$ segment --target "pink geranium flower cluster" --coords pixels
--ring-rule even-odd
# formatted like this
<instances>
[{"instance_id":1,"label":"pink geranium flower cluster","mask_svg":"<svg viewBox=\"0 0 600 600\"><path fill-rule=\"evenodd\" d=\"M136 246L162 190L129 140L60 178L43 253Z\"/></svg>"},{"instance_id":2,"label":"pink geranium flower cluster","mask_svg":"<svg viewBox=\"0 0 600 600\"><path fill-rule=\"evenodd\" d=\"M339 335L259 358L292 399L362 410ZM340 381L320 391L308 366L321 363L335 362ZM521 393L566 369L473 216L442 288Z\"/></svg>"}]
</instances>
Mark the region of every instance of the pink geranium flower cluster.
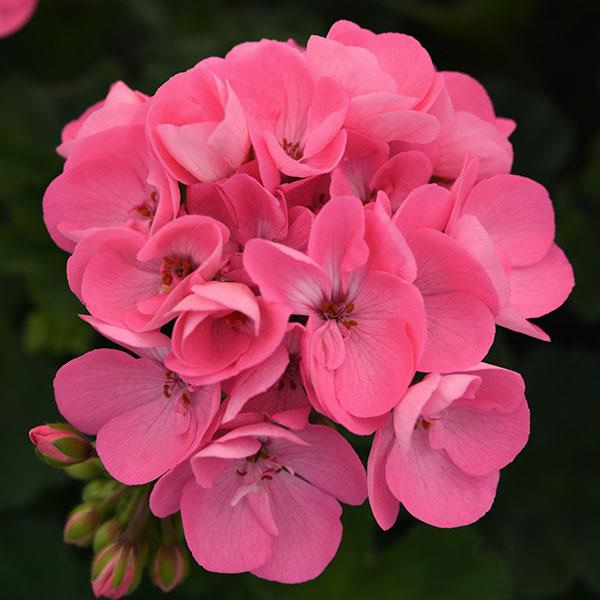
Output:
<instances>
[{"instance_id":1,"label":"pink geranium flower cluster","mask_svg":"<svg viewBox=\"0 0 600 600\"><path fill-rule=\"evenodd\" d=\"M528 440L530 418L519 374L484 362L498 325L547 341L548 335L528 320L554 310L566 299L573 285L572 267L554 241L554 212L547 191L533 180L511 174L513 121L497 117L485 89L469 75L437 71L425 49L412 37L396 33L375 34L348 21L336 22L326 37L312 36L305 47L271 40L239 44L224 58L209 58L170 79L149 97L117 81L106 97L65 128L58 152L66 158L63 172L50 184L44 198L44 219L53 241L70 254L68 284L90 313L82 318L128 351L97 349L62 366L55 379L56 402L62 414L76 430L96 436L97 453L111 476L128 485L154 483L149 506L159 518L181 511L186 540L197 562L208 570L227 573L250 572L267 579L291 583L315 578L335 556L342 534L340 502L358 505L368 496L375 519L384 530L394 525L400 504L419 520L443 528L473 523L488 511L494 498L500 470L513 460ZM343 435L343 431L374 436L367 469Z\"/></svg>"}]
</instances>

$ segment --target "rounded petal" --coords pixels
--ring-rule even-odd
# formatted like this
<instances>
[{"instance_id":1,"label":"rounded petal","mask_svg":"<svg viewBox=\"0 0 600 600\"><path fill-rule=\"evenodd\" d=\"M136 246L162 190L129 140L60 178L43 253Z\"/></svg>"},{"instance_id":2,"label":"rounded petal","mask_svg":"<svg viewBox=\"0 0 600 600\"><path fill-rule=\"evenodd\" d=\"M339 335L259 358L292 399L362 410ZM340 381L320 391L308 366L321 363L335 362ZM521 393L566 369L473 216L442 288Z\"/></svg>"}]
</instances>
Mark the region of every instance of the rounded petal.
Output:
<instances>
[{"instance_id":1,"label":"rounded petal","mask_svg":"<svg viewBox=\"0 0 600 600\"><path fill-rule=\"evenodd\" d=\"M268 487L268 491L273 515L279 534L273 538L271 555L261 567L252 569L253 574L263 578L284 583L300 583L317 577L335 556L341 540L342 526L340 521L341 509L337 501L332 497L299 478L283 472L273 478Z\"/></svg>"},{"instance_id":2,"label":"rounded petal","mask_svg":"<svg viewBox=\"0 0 600 600\"><path fill-rule=\"evenodd\" d=\"M404 450L397 444L393 444L386 466L386 478L391 491L394 495L414 517L431 525L444 528L455 527L471 524L480 518L490 509L495 496L499 475L498 471L482 476L469 476L455 465L444 451L431 449L424 431L421 429L412 436L410 446Z\"/></svg>"}]
</instances>

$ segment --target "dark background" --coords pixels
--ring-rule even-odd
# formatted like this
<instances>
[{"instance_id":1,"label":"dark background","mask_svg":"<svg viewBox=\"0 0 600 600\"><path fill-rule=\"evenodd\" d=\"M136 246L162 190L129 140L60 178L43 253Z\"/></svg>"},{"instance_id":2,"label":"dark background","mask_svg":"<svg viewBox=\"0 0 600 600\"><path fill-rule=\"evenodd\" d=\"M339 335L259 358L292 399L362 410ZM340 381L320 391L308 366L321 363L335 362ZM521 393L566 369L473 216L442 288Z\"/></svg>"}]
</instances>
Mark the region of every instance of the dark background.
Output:
<instances>
[{"instance_id":1,"label":"dark background","mask_svg":"<svg viewBox=\"0 0 600 600\"><path fill-rule=\"evenodd\" d=\"M53 246L41 223L41 199L45 186L61 169L61 161L53 152L63 125L105 94L110 82L120 79L149 94L171 75L212 54L222 55L236 42L263 37L295 38L303 44L310 33L325 34L332 21L346 17L377 31L398 31L413 34L426 46L438 68L463 70L479 78L489 88L499 115L516 118L514 172L534 178L549 188L556 207L558 240L574 264L577 286L564 307L539 322L555 340L551 345L500 330L491 360L524 373L532 415L532 439L514 464L504 470L493 511L473 527L447 531L425 526L404 514L391 532L378 532L367 506L344 510L345 535L339 554L324 574L311 584L287 587L266 583L248 575L224 576L205 573L198 567L172 598L325 599L374 597L384 600L588 599L600 597L600 426L599 335L600 87L600 1L472 0L445 2L430 0L315 0L270 2L181 0L41 0L37 13L24 30L0 43L0 405L0 597L12 600L91 598L88 580L89 552L61 544L63 517L79 500L80 484L35 459L26 437L29 427L58 418L51 394L52 376L59 365L103 341L75 316L81 309L68 290L64 270L66 255ZM146 582L136 595L145 600L163 596Z\"/></svg>"}]
</instances>

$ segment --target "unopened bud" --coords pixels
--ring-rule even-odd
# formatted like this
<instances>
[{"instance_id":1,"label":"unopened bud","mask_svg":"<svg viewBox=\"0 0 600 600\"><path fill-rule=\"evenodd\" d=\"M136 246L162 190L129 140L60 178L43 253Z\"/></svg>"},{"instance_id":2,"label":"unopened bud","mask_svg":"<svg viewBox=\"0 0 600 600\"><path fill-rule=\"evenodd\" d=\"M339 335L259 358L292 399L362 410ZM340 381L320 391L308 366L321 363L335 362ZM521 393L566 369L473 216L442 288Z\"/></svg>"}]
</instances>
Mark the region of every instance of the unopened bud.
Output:
<instances>
[{"instance_id":1,"label":"unopened bud","mask_svg":"<svg viewBox=\"0 0 600 600\"><path fill-rule=\"evenodd\" d=\"M121 544L120 542L113 542L101 550L95 557L92 564L92 572L91 579L93 591L96 597L105 597L113 599L118 599L132 592L139 584L144 565L145 555L138 545Z\"/></svg>"},{"instance_id":2,"label":"unopened bud","mask_svg":"<svg viewBox=\"0 0 600 600\"><path fill-rule=\"evenodd\" d=\"M115 519L110 519L101 525L94 534L93 541L93 548L95 552L98 552L113 542L117 540L123 531L122 525Z\"/></svg>"},{"instance_id":3,"label":"unopened bud","mask_svg":"<svg viewBox=\"0 0 600 600\"><path fill-rule=\"evenodd\" d=\"M112 479L98 478L100 479L95 479L86 484L83 490L82 495L84 502L100 503L106 500L114 494L122 485L118 482Z\"/></svg>"},{"instance_id":4,"label":"unopened bud","mask_svg":"<svg viewBox=\"0 0 600 600\"><path fill-rule=\"evenodd\" d=\"M169 592L179 585L187 576L189 569L189 561L187 552L182 543L175 541L164 542L160 545L152 562L151 569L152 582L164 592Z\"/></svg>"},{"instance_id":5,"label":"unopened bud","mask_svg":"<svg viewBox=\"0 0 600 600\"><path fill-rule=\"evenodd\" d=\"M108 476L101 462L98 458L93 457L83 462L66 467L65 472L76 480L90 480L102 476Z\"/></svg>"},{"instance_id":6,"label":"unopened bud","mask_svg":"<svg viewBox=\"0 0 600 600\"><path fill-rule=\"evenodd\" d=\"M30 430L29 435L31 442L35 445L38 456L51 465L58 467L66 467L80 463L94 455L94 449L89 440L66 423L54 423L38 426Z\"/></svg>"},{"instance_id":7,"label":"unopened bud","mask_svg":"<svg viewBox=\"0 0 600 600\"><path fill-rule=\"evenodd\" d=\"M64 529L63 538L65 542L79 546L85 546L90 544L96 531L102 522L102 516L95 506L89 503L83 503L74 508L68 516Z\"/></svg>"}]
</instances>

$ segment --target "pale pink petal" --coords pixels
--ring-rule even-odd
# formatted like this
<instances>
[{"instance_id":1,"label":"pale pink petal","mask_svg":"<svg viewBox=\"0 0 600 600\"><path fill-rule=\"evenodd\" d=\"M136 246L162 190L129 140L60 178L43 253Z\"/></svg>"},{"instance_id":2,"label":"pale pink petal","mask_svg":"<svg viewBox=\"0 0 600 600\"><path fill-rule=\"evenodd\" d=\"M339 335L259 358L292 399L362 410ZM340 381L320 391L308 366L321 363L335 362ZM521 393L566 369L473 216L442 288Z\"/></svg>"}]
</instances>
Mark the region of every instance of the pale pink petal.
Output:
<instances>
[{"instance_id":1,"label":"pale pink petal","mask_svg":"<svg viewBox=\"0 0 600 600\"><path fill-rule=\"evenodd\" d=\"M454 115L448 125L442 129L438 139L440 155L434 166L434 176L450 179L455 179L459 174L466 154L479 158L480 163L479 179L509 172L512 166L513 154L512 146L504 136L491 124L468 112L458 111Z\"/></svg>"},{"instance_id":2,"label":"pale pink petal","mask_svg":"<svg viewBox=\"0 0 600 600\"><path fill-rule=\"evenodd\" d=\"M511 293L510 302L524 317L528 318L541 316L550 312L559 307L569 295L574 285L574 279L573 270L563 251L554 243L547 254L539 261L529 266L520 268L513 268L509 275Z\"/></svg>"},{"instance_id":3,"label":"pale pink petal","mask_svg":"<svg viewBox=\"0 0 600 600\"><path fill-rule=\"evenodd\" d=\"M246 245L243 257L244 267L254 282L259 286L261 293L267 301L279 303L290 307L292 311L304 314L309 314L320 308L321 302L331 294L331 283L323 269L312 260L303 254L280 244L257 239L251 241Z\"/></svg>"},{"instance_id":4,"label":"pale pink petal","mask_svg":"<svg viewBox=\"0 0 600 600\"><path fill-rule=\"evenodd\" d=\"M393 444L386 466L386 478L391 491L411 514L420 520L434 526L446 528L471 524L483 516L490 508L495 496L499 475L498 471L482 476L470 476L455 466L444 451L431 449L425 433L420 427L412 436L409 448L404 450L397 444Z\"/></svg>"},{"instance_id":5,"label":"pale pink petal","mask_svg":"<svg viewBox=\"0 0 600 600\"><path fill-rule=\"evenodd\" d=\"M342 528L340 520L341 508L335 499L297 477L281 472L269 483L268 490L273 514L279 535L273 538L271 555L260 567L252 569L253 574L266 579L287 583L300 583L317 577L335 556L341 540Z\"/></svg>"},{"instance_id":6,"label":"pale pink petal","mask_svg":"<svg viewBox=\"0 0 600 600\"><path fill-rule=\"evenodd\" d=\"M67 363L57 372L54 382L55 399L62 415L78 429L86 433L95 434L111 419L127 411L143 405L162 395L165 378L165 369L159 364L146 358L136 359L124 352L116 350L102 349L91 351Z\"/></svg>"},{"instance_id":7,"label":"pale pink petal","mask_svg":"<svg viewBox=\"0 0 600 600\"><path fill-rule=\"evenodd\" d=\"M444 449L454 464L467 474L476 476L489 474L502 468L511 462L526 444L529 434L529 411L524 396L518 409L512 412L500 412L495 410L479 411L476 401L455 401L441 416L441 428L436 421L430 426L429 433L432 446ZM433 440L439 430L439 439Z\"/></svg>"},{"instance_id":8,"label":"pale pink petal","mask_svg":"<svg viewBox=\"0 0 600 600\"><path fill-rule=\"evenodd\" d=\"M159 387L156 399L126 411L112 419L101 428L98 434L96 443L99 456L109 473L118 480L129 485L144 484L157 478L186 458L196 447L203 437L219 406L220 400L220 387L217 384L170 398L166 397Z\"/></svg>"},{"instance_id":9,"label":"pale pink petal","mask_svg":"<svg viewBox=\"0 0 600 600\"><path fill-rule=\"evenodd\" d=\"M15 33L23 27L31 18L37 6L37 0L3 0L0 4L0 38L6 37Z\"/></svg>"},{"instance_id":10,"label":"pale pink petal","mask_svg":"<svg viewBox=\"0 0 600 600\"><path fill-rule=\"evenodd\" d=\"M409 194L393 216L392 221L406 237L413 231L424 227L440 231L444 229L449 217L452 205L450 192L437 184L428 184L416 188Z\"/></svg>"},{"instance_id":11,"label":"pale pink petal","mask_svg":"<svg viewBox=\"0 0 600 600\"><path fill-rule=\"evenodd\" d=\"M326 493L347 504L356 505L362 504L367 495L365 471L363 465L350 444L337 431L322 425L308 425L305 429L296 432L297 436L309 444L308 446L301 446L282 440L273 441L272 446L275 453L280 456L287 466L292 468L294 473Z\"/></svg>"},{"instance_id":12,"label":"pale pink petal","mask_svg":"<svg viewBox=\"0 0 600 600\"><path fill-rule=\"evenodd\" d=\"M189 461L184 461L166 473L154 484L149 500L149 505L151 510L154 515L160 518L164 518L173 514L180 510L180 501L183 489L188 482L193 479L193 475Z\"/></svg>"},{"instance_id":13,"label":"pale pink petal","mask_svg":"<svg viewBox=\"0 0 600 600\"><path fill-rule=\"evenodd\" d=\"M509 303L502 308L496 318L497 324L508 329L545 341L550 341L550 337L539 327L527 321L523 315L521 315L517 308L513 306Z\"/></svg>"},{"instance_id":14,"label":"pale pink petal","mask_svg":"<svg viewBox=\"0 0 600 600\"><path fill-rule=\"evenodd\" d=\"M396 521L399 510L399 502L392 494L387 483L385 472L386 463L388 455L395 438L391 419L388 420L385 425L377 431L373 439L367 465L367 480L369 501L373 515L379 526L385 530L390 529Z\"/></svg>"},{"instance_id":15,"label":"pale pink petal","mask_svg":"<svg viewBox=\"0 0 600 600\"><path fill-rule=\"evenodd\" d=\"M374 272L365 281L359 295L354 300L356 307L352 315L357 324L349 329L345 342L345 361L335 374L335 389L341 405L351 413L359 417L374 417L384 414L398 403L413 377L425 334L421 296L415 287L405 283L395 276L382 272Z\"/></svg>"},{"instance_id":16,"label":"pale pink petal","mask_svg":"<svg viewBox=\"0 0 600 600\"><path fill-rule=\"evenodd\" d=\"M487 92L482 84L469 75L459 72L444 71L442 74L444 78L446 86L451 98L454 109L458 111L467 111L472 113L484 120L491 123L495 121L495 113L492 102Z\"/></svg>"},{"instance_id":17,"label":"pale pink petal","mask_svg":"<svg viewBox=\"0 0 600 600\"><path fill-rule=\"evenodd\" d=\"M247 501L243 499L234 506L230 505L240 485L239 476L231 468L219 478L212 489L206 490L199 486L192 480L186 484L181 499L181 513L186 541L196 561L205 569L222 573L238 573L258 568L265 563L271 554L272 536L266 532Z\"/></svg>"},{"instance_id":18,"label":"pale pink petal","mask_svg":"<svg viewBox=\"0 0 600 600\"><path fill-rule=\"evenodd\" d=\"M384 191L390 199L393 209L397 208L415 188L428 183L432 173L432 164L425 154L415 151L408 151L397 154L380 167L374 175L370 183L371 189Z\"/></svg>"},{"instance_id":19,"label":"pale pink petal","mask_svg":"<svg viewBox=\"0 0 600 600\"><path fill-rule=\"evenodd\" d=\"M382 71L376 58L372 53L365 49L354 46L347 46L333 40L313 35L308 40L306 50L306 56L310 70L315 79L325 76L330 77L340 84L351 97L378 91L396 91L396 83L391 77Z\"/></svg>"},{"instance_id":20,"label":"pale pink petal","mask_svg":"<svg viewBox=\"0 0 600 600\"><path fill-rule=\"evenodd\" d=\"M334 295L338 293L343 283L344 275L365 265L368 255L368 248L363 239L364 233L364 213L362 203L355 197L338 197L330 200L319 213L315 219L309 240L308 249L308 255L326 271L332 284Z\"/></svg>"},{"instance_id":21,"label":"pale pink petal","mask_svg":"<svg viewBox=\"0 0 600 600\"><path fill-rule=\"evenodd\" d=\"M512 266L526 266L536 262L546 255L554 238L554 213L551 201L545 188L533 180L515 175L499 175L480 182L474 187L467 198L463 208L463 214L470 214L476 217L489 234L501 253L509 257Z\"/></svg>"}]
</instances>

